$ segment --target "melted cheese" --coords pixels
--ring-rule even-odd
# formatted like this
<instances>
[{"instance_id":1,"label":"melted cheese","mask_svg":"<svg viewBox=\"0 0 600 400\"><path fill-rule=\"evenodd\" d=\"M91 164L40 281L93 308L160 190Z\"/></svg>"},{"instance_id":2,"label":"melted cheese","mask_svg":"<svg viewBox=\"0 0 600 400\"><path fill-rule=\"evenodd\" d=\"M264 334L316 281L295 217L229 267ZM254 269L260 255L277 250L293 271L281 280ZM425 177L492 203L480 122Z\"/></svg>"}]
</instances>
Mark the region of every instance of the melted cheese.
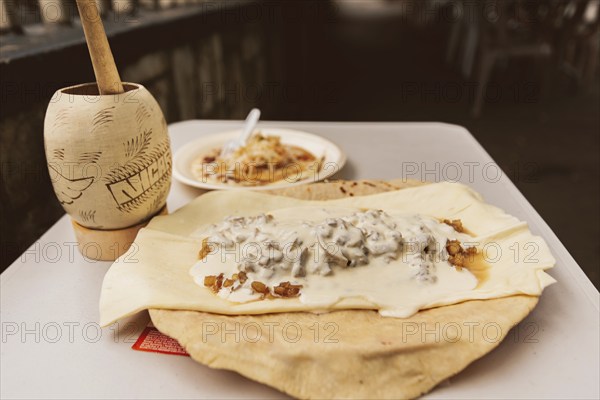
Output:
<instances>
[{"instance_id":1,"label":"melted cheese","mask_svg":"<svg viewBox=\"0 0 600 400\"><path fill-rule=\"evenodd\" d=\"M424 305L456 292L473 290L477 285L477 278L467 269L457 269L449 263L445 245L448 239L457 239L466 244L472 237L456 232L453 228L430 217L397 213L391 215L379 210L303 207L275 211L271 214L252 217L231 217L194 235L205 236L211 251L191 268L191 274L203 291L205 277L222 275L228 279L241 271L247 274L248 279L244 283L237 282L220 288L217 296L233 302L270 301L251 289L251 283L257 280L271 289L284 282L302 286L299 301L308 306L327 309L344 299L358 297L368 301L385 316L408 317Z\"/></svg>"}]
</instances>

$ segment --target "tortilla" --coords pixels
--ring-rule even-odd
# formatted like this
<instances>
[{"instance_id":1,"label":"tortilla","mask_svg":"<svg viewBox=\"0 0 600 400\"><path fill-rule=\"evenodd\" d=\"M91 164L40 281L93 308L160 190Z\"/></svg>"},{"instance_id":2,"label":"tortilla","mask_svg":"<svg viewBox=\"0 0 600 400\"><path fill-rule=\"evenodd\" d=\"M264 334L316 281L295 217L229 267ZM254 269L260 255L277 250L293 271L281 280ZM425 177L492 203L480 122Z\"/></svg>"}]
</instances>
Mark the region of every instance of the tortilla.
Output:
<instances>
[{"instance_id":1,"label":"tortilla","mask_svg":"<svg viewBox=\"0 0 600 400\"><path fill-rule=\"evenodd\" d=\"M154 324L161 332L178 340L194 360L214 368L233 370L251 379L266 384L298 398L354 398L359 399L414 398L430 390L497 346L513 326L520 322L536 305L538 297L518 295L495 299L468 301L458 304L424 310L406 319L386 318L371 310L348 310L319 314L300 312L230 316L202 312L150 309L150 315ZM279 190L273 193L297 198L320 200L377 193L419 184L414 182L401 182L363 181L323 183Z\"/></svg>"},{"instance_id":2,"label":"tortilla","mask_svg":"<svg viewBox=\"0 0 600 400\"><path fill-rule=\"evenodd\" d=\"M256 192L219 191L204 194L170 215L156 217L139 233L129 251L115 262L105 275L100 300L100 325L105 326L117 320L150 308L189 310L232 315L308 311L352 309L381 309L381 304L376 304L365 296L342 297L339 301L325 304L302 302L301 298L277 298L268 300L236 303L214 295L212 291L191 278L190 270L198 261L198 255L211 224L231 215L245 216L263 213L293 212L298 207L364 208L420 214L436 218L460 219L482 251L489 266L485 280L480 280L473 289L446 292L441 296L428 296L401 304L414 311L471 300L496 298L520 294L540 296L542 289L555 281L544 270L554 266L554 260L546 244L542 239L531 234L526 223L483 201L480 195L463 185L452 183L438 183L365 196L360 196L358 183L353 190L351 182L346 190L348 197L325 201L310 201ZM521 247L532 246L536 252L531 260L529 252L521 251L519 258L515 258L515 243ZM328 186L316 185L298 189L307 192ZM363 187L375 188L364 183ZM403 310L406 317L410 310ZM361 275L369 271L361 270Z\"/></svg>"}]
</instances>

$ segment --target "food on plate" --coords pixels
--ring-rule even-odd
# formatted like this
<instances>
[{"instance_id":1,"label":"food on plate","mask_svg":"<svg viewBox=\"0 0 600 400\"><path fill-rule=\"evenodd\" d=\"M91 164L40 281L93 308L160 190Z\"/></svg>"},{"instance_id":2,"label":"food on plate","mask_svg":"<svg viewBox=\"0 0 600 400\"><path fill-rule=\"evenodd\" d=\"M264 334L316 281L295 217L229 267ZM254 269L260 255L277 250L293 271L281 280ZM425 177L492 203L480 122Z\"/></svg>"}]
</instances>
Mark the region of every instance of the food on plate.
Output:
<instances>
[{"instance_id":1,"label":"food on plate","mask_svg":"<svg viewBox=\"0 0 600 400\"><path fill-rule=\"evenodd\" d=\"M325 201L308 201L256 192L215 191L203 195L171 215L155 218L138 234L134 268L124 259L116 262L106 275L101 306L103 325L146 308L185 309L235 315L279 312L348 309L373 309L390 316L408 317L419 310L476 299L494 298L515 294L538 295L553 279L543 271L555 263L542 239L532 235L525 223L484 202L479 195L464 185L451 183L436 183L366 196L358 196L356 190L339 186L338 191L344 198ZM250 287L254 281L265 284L272 295L275 287L284 282L302 286L298 296L257 301L261 296ZM535 260L515 258L515 243L523 246L527 243L537 248ZM223 289L222 283L243 271L247 280L242 283L237 280ZM443 219L458 220L469 233L459 232ZM314 194L321 185L307 185L301 190ZM217 292L204 284L213 278L219 283ZM287 245L290 254L280 254ZM373 240L376 233L382 240Z\"/></svg>"},{"instance_id":2,"label":"food on plate","mask_svg":"<svg viewBox=\"0 0 600 400\"><path fill-rule=\"evenodd\" d=\"M274 191L275 196L251 192L240 197L218 191L204 195L170 216L156 218L138 235L134 265L121 258L106 274L101 297L101 321L103 325L148 308L155 325L164 333L177 339L196 360L215 368L230 369L300 398L382 398L417 397L496 347L512 327L532 310L543 288L555 281L543 271L555 263L544 241L532 235L523 222L482 201L480 196L463 185L446 183L422 185L400 182L365 181L324 183ZM297 229L298 236L319 247L321 221L331 218L348 224L348 231L369 219L372 211L377 232L398 245L396 260L392 249L366 259L347 248L338 254L325 253L330 263L305 264L304 276L293 264L265 273L257 265L247 270L229 262L216 263L212 258L223 254L208 247L209 243L226 243L227 215L245 218L246 226L265 218L260 230L268 237L299 226L294 220L307 221L314 231ZM417 264L411 266L404 240L391 232L398 230L406 240L411 230L402 228L406 218L417 221L413 228L429 227L438 242L429 274L418 274L424 267L422 246L413 251ZM389 290L382 278L393 265L402 270L399 293L378 295ZM528 244L536 246L535 262L516 259L509 246ZM356 248L375 248L363 232L355 234ZM244 340L223 340L223 333L237 330ZM331 288L320 297L313 285L328 284ZM356 286L341 277L357 272ZM230 295L242 288L247 293L239 299ZM335 288L339 284L352 290L346 293ZM203 258L208 271L200 271ZM231 235L245 232L230 229ZM300 211L293 215L293 207Z\"/></svg>"},{"instance_id":3,"label":"food on plate","mask_svg":"<svg viewBox=\"0 0 600 400\"><path fill-rule=\"evenodd\" d=\"M295 182L309 178L317 175L322 166L323 159L316 156L303 148L283 143L279 136L268 136L258 133L250 137L246 145L237 149L224 157L221 157L221 148L216 148L198 158L192 165L192 171L197 180L206 183L218 183L236 186L262 186L283 181Z\"/></svg>"}]
</instances>

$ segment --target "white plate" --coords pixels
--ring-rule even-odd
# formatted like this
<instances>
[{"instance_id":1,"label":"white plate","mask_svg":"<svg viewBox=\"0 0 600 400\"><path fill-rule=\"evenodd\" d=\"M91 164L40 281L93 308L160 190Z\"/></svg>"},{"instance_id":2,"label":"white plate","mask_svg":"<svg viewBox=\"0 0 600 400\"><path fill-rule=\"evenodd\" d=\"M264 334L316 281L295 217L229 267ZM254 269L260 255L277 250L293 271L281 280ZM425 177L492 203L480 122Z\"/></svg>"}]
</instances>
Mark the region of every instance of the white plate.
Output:
<instances>
[{"instance_id":1,"label":"white plate","mask_svg":"<svg viewBox=\"0 0 600 400\"><path fill-rule=\"evenodd\" d=\"M218 189L267 190L290 187L323 180L337 173L345 165L346 157L339 147L333 143L319 136L306 132L288 129L270 128L259 129L265 136L279 136L284 144L299 146L313 154L318 158L323 157L323 165L320 171L307 179L292 182L282 181L274 184L262 186L233 186L225 184L203 182L195 177L192 170L192 166L195 160L214 149L220 147L228 141L239 137L241 130L223 132L203 137L186 144L175 153L173 161L173 176L182 183L195 187L205 189Z\"/></svg>"}]
</instances>

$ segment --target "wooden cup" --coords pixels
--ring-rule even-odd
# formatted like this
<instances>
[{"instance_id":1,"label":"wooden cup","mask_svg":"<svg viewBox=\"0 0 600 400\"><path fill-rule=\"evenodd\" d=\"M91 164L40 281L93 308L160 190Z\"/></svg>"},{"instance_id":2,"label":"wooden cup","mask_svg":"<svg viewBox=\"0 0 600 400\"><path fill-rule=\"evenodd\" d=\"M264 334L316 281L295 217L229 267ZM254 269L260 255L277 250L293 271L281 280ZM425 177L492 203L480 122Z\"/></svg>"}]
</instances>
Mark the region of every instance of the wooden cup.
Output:
<instances>
[{"instance_id":1,"label":"wooden cup","mask_svg":"<svg viewBox=\"0 0 600 400\"><path fill-rule=\"evenodd\" d=\"M170 144L165 120L157 102L141 84L123 83L125 93L100 95L96 84L90 83L66 88L57 91L50 103L46 115L44 127L45 150L51 179L56 194L62 206L74 221L78 238L85 238L85 243L96 242L100 244L121 238L125 241L120 247L121 251L102 251L98 259L114 259L123 253L123 248L127 247L141 226L164 208L171 183L172 165Z\"/></svg>"}]
</instances>

